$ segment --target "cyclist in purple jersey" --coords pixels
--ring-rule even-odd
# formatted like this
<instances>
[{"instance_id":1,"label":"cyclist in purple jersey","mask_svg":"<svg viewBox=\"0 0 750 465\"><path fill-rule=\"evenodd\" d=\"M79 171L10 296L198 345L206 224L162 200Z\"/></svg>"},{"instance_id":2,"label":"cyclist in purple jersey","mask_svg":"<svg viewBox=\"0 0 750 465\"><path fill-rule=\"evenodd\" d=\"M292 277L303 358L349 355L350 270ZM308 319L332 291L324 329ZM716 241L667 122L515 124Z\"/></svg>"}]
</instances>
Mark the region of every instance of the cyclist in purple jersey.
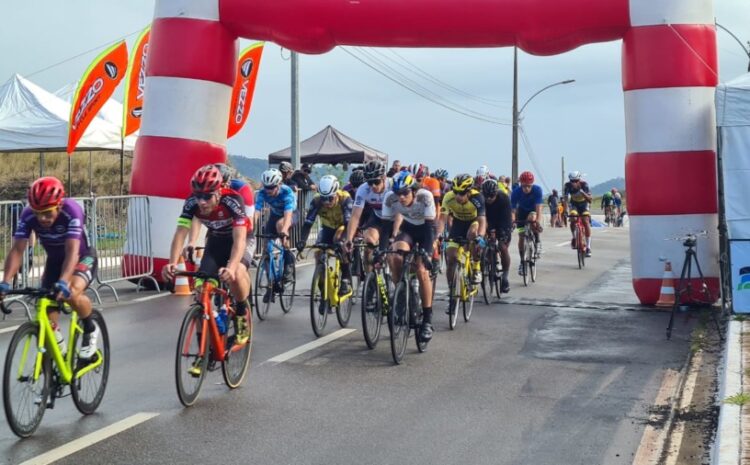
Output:
<instances>
[{"instance_id":1,"label":"cyclist in purple jersey","mask_svg":"<svg viewBox=\"0 0 750 465\"><path fill-rule=\"evenodd\" d=\"M0 297L12 288L9 284L20 269L24 252L28 245L30 236L33 231L48 255L42 279L41 287L49 289L57 292L57 298L66 302L78 313L83 330L82 345L79 354L80 359L90 359L96 352L99 329L91 319L92 304L85 291L96 276L97 262L95 250L90 246L85 228L85 215L82 208L73 199L66 199L62 183L55 177L42 177L32 184L28 192L28 206L22 212L14 236L13 245L5 261L3 280L0 284ZM49 316L54 330L58 331L59 311L52 311ZM60 333L58 340L63 339Z\"/></svg>"}]
</instances>

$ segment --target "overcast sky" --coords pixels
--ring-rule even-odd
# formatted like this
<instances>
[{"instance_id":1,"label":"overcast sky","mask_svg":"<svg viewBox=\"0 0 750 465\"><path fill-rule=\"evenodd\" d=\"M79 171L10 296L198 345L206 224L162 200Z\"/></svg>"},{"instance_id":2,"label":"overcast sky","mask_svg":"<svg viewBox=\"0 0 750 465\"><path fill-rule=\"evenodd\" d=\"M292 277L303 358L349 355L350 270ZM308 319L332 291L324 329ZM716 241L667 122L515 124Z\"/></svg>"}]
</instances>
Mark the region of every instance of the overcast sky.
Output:
<instances>
[{"instance_id":1,"label":"overcast sky","mask_svg":"<svg viewBox=\"0 0 750 465\"><path fill-rule=\"evenodd\" d=\"M396 56L388 50L368 51L411 77L444 99L508 125L486 123L445 109L388 80L340 49L321 56L301 55L300 80L301 139L307 138L329 123L358 140L405 162L421 161L433 168L447 168L452 175L459 171L473 171L483 163L499 174L510 174L511 154L512 48L495 49L399 49ZM536 164L549 187L560 187L560 157L565 156L567 170L582 170L593 185L623 174L625 146L620 47L620 41L586 46L561 55L541 58L519 52L519 92L521 105L542 86L567 79L576 79L573 84L552 88L539 95L523 112L523 124ZM101 48L73 57L126 36L130 47L139 31L152 20L154 0L122 0L103 2L76 0L30 0L22 2L2 1L0 37L0 80L5 81L16 72L52 91L76 80ZM263 56L250 118L243 131L228 142L229 153L261 158L290 144L290 106L289 51L268 43ZM736 34L744 42L750 39L750 0L716 0L716 20ZM730 80L747 70L747 59L737 43L727 34L719 30L720 81ZM404 70L393 63L416 66L464 94L452 92ZM520 143L520 168L538 172L531 162L526 145ZM242 40L242 48L251 42Z\"/></svg>"}]
</instances>

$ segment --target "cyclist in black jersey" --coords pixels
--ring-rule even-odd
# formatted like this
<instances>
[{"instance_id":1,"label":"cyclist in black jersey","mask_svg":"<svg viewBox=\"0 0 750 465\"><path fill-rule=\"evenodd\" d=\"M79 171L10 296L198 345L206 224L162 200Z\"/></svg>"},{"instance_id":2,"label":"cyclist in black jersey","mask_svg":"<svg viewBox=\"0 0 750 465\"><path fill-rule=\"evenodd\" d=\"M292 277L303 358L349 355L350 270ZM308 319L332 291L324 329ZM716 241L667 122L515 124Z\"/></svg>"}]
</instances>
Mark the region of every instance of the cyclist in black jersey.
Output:
<instances>
[{"instance_id":1,"label":"cyclist in black jersey","mask_svg":"<svg viewBox=\"0 0 750 465\"><path fill-rule=\"evenodd\" d=\"M511 260L508 248L511 239L512 227L512 210L509 196L500 191L498 182L492 179L487 179L481 186L481 190L485 200L485 212L488 232L494 232L497 239L500 258L498 262L502 264L501 292L506 293L510 291L508 276ZM499 270L488 270L488 272L495 273Z\"/></svg>"}]
</instances>

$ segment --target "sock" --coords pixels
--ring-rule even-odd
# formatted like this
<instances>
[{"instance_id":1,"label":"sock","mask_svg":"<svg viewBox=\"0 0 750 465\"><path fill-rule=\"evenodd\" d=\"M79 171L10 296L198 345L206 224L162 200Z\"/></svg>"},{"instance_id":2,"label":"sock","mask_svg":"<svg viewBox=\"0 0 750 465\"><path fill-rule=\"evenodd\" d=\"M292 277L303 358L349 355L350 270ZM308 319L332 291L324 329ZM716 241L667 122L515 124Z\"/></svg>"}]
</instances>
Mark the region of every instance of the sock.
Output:
<instances>
[{"instance_id":1,"label":"sock","mask_svg":"<svg viewBox=\"0 0 750 465\"><path fill-rule=\"evenodd\" d=\"M587 248L590 248L591 246L591 236L587 237L586 240Z\"/></svg>"},{"instance_id":2,"label":"sock","mask_svg":"<svg viewBox=\"0 0 750 465\"><path fill-rule=\"evenodd\" d=\"M426 323L431 323L432 315L432 307L423 307L423 322Z\"/></svg>"},{"instance_id":3,"label":"sock","mask_svg":"<svg viewBox=\"0 0 750 465\"><path fill-rule=\"evenodd\" d=\"M89 317L81 319L80 322L82 326L85 333L90 333L94 331L95 329L95 325L92 319L90 314Z\"/></svg>"},{"instance_id":4,"label":"sock","mask_svg":"<svg viewBox=\"0 0 750 465\"><path fill-rule=\"evenodd\" d=\"M247 309L249 305L249 303L247 299L243 300L236 303L236 315L238 316L242 316L246 315Z\"/></svg>"}]
</instances>

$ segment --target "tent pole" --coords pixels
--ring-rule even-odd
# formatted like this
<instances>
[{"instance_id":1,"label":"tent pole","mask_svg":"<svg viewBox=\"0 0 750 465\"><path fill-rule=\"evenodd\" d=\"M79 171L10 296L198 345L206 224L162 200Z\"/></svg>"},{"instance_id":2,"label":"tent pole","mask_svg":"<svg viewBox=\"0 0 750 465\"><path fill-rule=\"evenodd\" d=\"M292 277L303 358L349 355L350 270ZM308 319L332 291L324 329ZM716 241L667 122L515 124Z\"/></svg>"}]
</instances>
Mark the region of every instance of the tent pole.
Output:
<instances>
[{"instance_id":1,"label":"tent pole","mask_svg":"<svg viewBox=\"0 0 750 465\"><path fill-rule=\"evenodd\" d=\"M124 195L124 137L121 137L121 141L120 162L120 195Z\"/></svg>"},{"instance_id":2,"label":"tent pole","mask_svg":"<svg viewBox=\"0 0 750 465\"><path fill-rule=\"evenodd\" d=\"M291 138L291 154L290 161L295 170L300 169L300 163L301 159L299 133L299 64L297 52L292 51L291 54Z\"/></svg>"},{"instance_id":3,"label":"tent pole","mask_svg":"<svg viewBox=\"0 0 750 465\"><path fill-rule=\"evenodd\" d=\"M44 175L44 165L45 161L44 156L44 152L41 152L40 150L39 155L40 166L39 169L39 177L43 177Z\"/></svg>"},{"instance_id":4,"label":"tent pole","mask_svg":"<svg viewBox=\"0 0 750 465\"><path fill-rule=\"evenodd\" d=\"M89 188L90 196L93 196L93 178L92 157L92 151L89 151Z\"/></svg>"},{"instance_id":5,"label":"tent pole","mask_svg":"<svg viewBox=\"0 0 750 465\"><path fill-rule=\"evenodd\" d=\"M72 165L71 154L68 154L68 195L72 197Z\"/></svg>"}]
</instances>

